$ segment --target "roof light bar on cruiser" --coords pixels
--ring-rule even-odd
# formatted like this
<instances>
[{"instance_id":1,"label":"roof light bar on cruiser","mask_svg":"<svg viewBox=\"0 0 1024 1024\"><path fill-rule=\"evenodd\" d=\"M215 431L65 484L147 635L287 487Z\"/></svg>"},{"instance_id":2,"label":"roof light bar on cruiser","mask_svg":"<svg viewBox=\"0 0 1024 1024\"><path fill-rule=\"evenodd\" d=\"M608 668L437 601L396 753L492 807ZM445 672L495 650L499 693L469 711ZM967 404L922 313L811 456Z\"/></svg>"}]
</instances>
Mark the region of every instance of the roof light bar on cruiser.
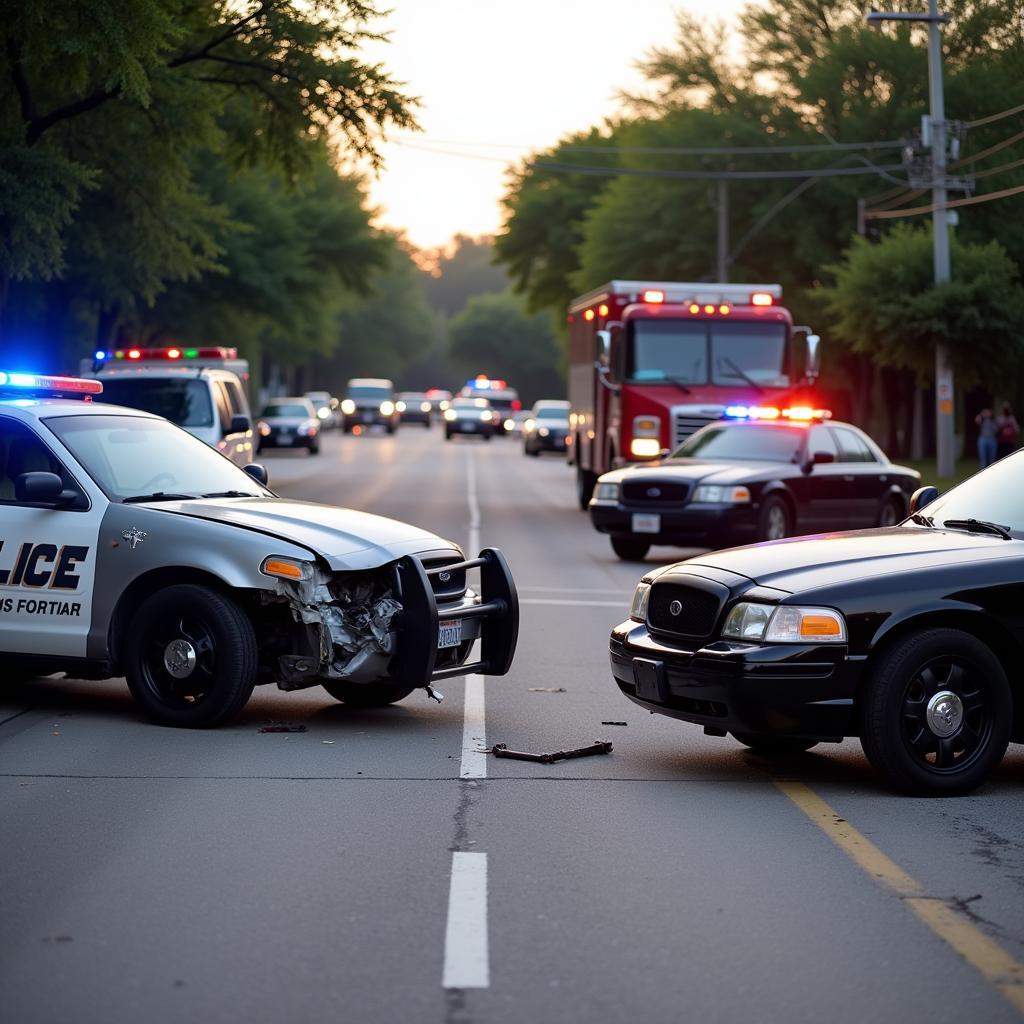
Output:
<instances>
[{"instance_id":1,"label":"roof light bar on cruiser","mask_svg":"<svg viewBox=\"0 0 1024 1024\"><path fill-rule=\"evenodd\" d=\"M0 371L0 391L11 393L54 396L72 396L77 397L97 395L103 393L103 383L97 380L49 375Z\"/></svg>"}]
</instances>

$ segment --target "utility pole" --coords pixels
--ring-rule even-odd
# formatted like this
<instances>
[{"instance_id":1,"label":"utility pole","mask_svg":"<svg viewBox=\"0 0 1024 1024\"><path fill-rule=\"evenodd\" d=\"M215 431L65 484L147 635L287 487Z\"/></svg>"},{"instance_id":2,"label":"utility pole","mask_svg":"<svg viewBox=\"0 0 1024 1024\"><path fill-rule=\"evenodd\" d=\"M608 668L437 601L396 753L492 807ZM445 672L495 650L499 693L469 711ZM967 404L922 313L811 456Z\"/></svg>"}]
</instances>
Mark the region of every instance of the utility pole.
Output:
<instances>
[{"instance_id":1,"label":"utility pole","mask_svg":"<svg viewBox=\"0 0 1024 1024\"><path fill-rule=\"evenodd\" d=\"M729 240L728 221L728 184L727 179L721 178L717 180L717 241L716 278L717 282L727 282L729 275L729 267L728 244Z\"/></svg>"},{"instance_id":2,"label":"utility pole","mask_svg":"<svg viewBox=\"0 0 1024 1024\"><path fill-rule=\"evenodd\" d=\"M951 279L947 209L947 138L944 101L940 26L948 21L948 16L938 12L938 0L929 0L929 13L891 12L871 11L865 18L870 25L886 21L927 23L930 112L924 142L930 146L933 217L933 263L935 284L941 284ZM954 378L945 343L936 344L935 363L937 470L938 478L953 478L955 466Z\"/></svg>"}]
</instances>

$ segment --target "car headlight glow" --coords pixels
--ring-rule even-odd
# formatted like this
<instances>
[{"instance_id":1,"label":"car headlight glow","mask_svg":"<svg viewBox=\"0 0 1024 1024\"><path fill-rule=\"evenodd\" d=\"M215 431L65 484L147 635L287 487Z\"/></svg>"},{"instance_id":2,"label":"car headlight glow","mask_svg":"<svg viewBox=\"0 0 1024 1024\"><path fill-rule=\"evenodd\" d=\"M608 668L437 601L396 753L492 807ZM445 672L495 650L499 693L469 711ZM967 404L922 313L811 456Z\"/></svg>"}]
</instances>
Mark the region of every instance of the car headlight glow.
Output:
<instances>
[{"instance_id":1,"label":"car headlight glow","mask_svg":"<svg viewBox=\"0 0 1024 1024\"><path fill-rule=\"evenodd\" d=\"M457 417L456 410L449 408L444 411L444 416L445 420L450 422L455 420Z\"/></svg>"},{"instance_id":2,"label":"car headlight glow","mask_svg":"<svg viewBox=\"0 0 1024 1024\"><path fill-rule=\"evenodd\" d=\"M545 427L540 427L538 431L539 436L544 437L548 437L550 433L549 428Z\"/></svg>"},{"instance_id":3,"label":"car headlight glow","mask_svg":"<svg viewBox=\"0 0 1024 1024\"><path fill-rule=\"evenodd\" d=\"M262 420L257 423L257 430L262 437L266 437L270 435L272 431L270 426Z\"/></svg>"},{"instance_id":4,"label":"car headlight glow","mask_svg":"<svg viewBox=\"0 0 1024 1024\"><path fill-rule=\"evenodd\" d=\"M341 403L341 409L344 414L349 415L353 414L356 410L355 402L351 399L344 399Z\"/></svg>"},{"instance_id":5,"label":"car headlight glow","mask_svg":"<svg viewBox=\"0 0 1024 1024\"><path fill-rule=\"evenodd\" d=\"M514 428L515 424L515 420L509 418L504 421L503 426L506 431L510 431Z\"/></svg>"},{"instance_id":6,"label":"car headlight glow","mask_svg":"<svg viewBox=\"0 0 1024 1024\"><path fill-rule=\"evenodd\" d=\"M633 596L629 616L634 621L642 622L646 621L650 592L651 588L649 584L641 582L637 586Z\"/></svg>"},{"instance_id":7,"label":"car headlight glow","mask_svg":"<svg viewBox=\"0 0 1024 1024\"><path fill-rule=\"evenodd\" d=\"M317 415L319 419L326 420L330 415L330 409L326 407L323 407L317 410Z\"/></svg>"},{"instance_id":8,"label":"car headlight glow","mask_svg":"<svg viewBox=\"0 0 1024 1024\"><path fill-rule=\"evenodd\" d=\"M382 415L389 416L393 414L396 408L394 403L390 400L386 400L381 403L379 409Z\"/></svg>"},{"instance_id":9,"label":"car headlight glow","mask_svg":"<svg viewBox=\"0 0 1024 1024\"><path fill-rule=\"evenodd\" d=\"M619 497L619 485L616 483L603 483L599 482L596 487L595 496L596 500L601 501L617 501Z\"/></svg>"},{"instance_id":10,"label":"car headlight glow","mask_svg":"<svg viewBox=\"0 0 1024 1024\"><path fill-rule=\"evenodd\" d=\"M429 401L423 401L420 405L420 412L430 413L432 407Z\"/></svg>"},{"instance_id":11,"label":"car headlight glow","mask_svg":"<svg viewBox=\"0 0 1024 1024\"><path fill-rule=\"evenodd\" d=\"M756 642L803 643L844 643L848 640L845 620L840 613L832 609L783 605L774 606L751 602L741 602L733 608L726 620L722 633L726 637Z\"/></svg>"},{"instance_id":12,"label":"car headlight glow","mask_svg":"<svg viewBox=\"0 0 1024 1024\"><path fill-rule=\"evenodd\" d=\"M493 417L493 413L489 410L482 410L479 415L481 420L486 422L490 422Z\"/></svg>"},{"instance_id":13,"label":"car headlight glow","mask_svg":"<svg viewBox=\"0 0 1024 1024\"><path fill-rule=\"evenodd\" d=\"M405 401L397 401L394 407L399 413L406 411L407 407Z\"/></svg>"},{"instance_id":14,"label":"car headlight glow","mask_svg":"<svg viewBox=\"0 0 1024 1024\"><path fill-rule=\"evenodd\" d=\"M746 504L751 501L751 495L749 489L744 486L710 485L700 485L694 491L691 501L697 503Z\"/></svg>"}]
</instances>

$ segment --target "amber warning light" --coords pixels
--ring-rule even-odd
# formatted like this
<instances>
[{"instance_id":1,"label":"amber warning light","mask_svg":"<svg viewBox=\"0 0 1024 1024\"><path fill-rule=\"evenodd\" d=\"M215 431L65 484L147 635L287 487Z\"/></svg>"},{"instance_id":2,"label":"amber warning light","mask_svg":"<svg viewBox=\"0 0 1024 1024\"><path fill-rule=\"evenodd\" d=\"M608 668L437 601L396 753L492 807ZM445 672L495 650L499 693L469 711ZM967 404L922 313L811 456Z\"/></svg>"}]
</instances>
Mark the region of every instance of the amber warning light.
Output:
<instances>
[{"instance_id":1,"label":"amber warning light","mask_svg":"<svg viewBox=\"0 0 1024 1024\"><path fill-rule=\"evenodd\" d=\"M656 304L664 303L665 299L665 293L663 290L653 289L648 289L643 292L642 296L643 302L647 303Z\"/></svg>"}]
</instances>

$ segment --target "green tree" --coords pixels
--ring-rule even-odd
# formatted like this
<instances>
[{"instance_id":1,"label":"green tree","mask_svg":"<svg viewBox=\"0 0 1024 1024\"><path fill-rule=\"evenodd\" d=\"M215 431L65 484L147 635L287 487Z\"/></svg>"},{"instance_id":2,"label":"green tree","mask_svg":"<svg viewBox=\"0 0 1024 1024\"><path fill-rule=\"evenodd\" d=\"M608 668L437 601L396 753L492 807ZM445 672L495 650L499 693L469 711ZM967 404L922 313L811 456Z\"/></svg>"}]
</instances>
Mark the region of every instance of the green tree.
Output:
<instances>
[{"instance_id":1,"label":"green tree","mask_svg":"<svg viewBox=\"0 0 1024 1024\"><path fill-rule=\"evenodd\" d=\"M442 317L450 317L458 313L472 296L485 293L501 293L509 287L508 273L494 263L494 242L490 237L476 238L457 234L449 245L423 254L432 267L425 281L426 295L431 304Z\"/></svg>"},{"instance_id":2,"label":"green tree","mask_svg":"<svg viewBox=\"0 0 1024 1024\"><path fill-rule=\"evenodd\" d=\"M527 313L521 300L510 294L477 296L471 299L460 314L451 320L449 327L451 361L459 379L468 379L480 373L506 380L519 391L524 402L529 403L541 398L556 397L564 394L565 385L560 371L561 357L557 339L548 316L543 313Z\"/></svg>"}]
</instances>

